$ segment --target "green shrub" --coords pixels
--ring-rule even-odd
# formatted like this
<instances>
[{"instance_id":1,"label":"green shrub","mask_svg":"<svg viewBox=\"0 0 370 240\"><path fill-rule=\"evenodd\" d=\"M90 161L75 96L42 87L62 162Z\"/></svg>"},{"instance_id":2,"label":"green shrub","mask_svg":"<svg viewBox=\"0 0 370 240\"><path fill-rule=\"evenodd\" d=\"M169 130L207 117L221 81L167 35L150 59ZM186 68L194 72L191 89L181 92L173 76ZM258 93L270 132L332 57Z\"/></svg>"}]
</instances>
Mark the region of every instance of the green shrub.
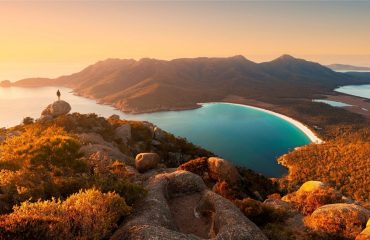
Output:
<instances>
[{"instance_id":1,"label":"green shrub","mask_svg":"<svg viewBox=\"0 0 370 240\"><path fill-rule=\"evenodd\" d=\"M295 240L294 233L288 229L284 225L277 223L267 223L262 229L262 230L267 237L271 240Z\"/></svg>"},{"instance_id":2,"label":"green shrub","mask_svg":"<svg viewBox=\"0 0 370 240\"><path fill-rule=\"evenodd\" d=\"M25 126L26 125L34 123L34 119L30 117L25 117L22 122Z\"/></svg>"},{"instance_id":3,"label":"green shrub","mask_svg":"<svg viewBox=\"0 0 370 240\"><path fill-rule=\"evenodd\" d=\"M116 175L107 174L109 175L95 177L94 180L94 185L102 191L105 192L114 191L124 198L129 205L133 204L140 199L141 199L146 195L146 191L145 190L141 185L134 183L130 182L129 179L117 177Z\"/></svg>"},{"instance_id":4,"label":"green shrub","mask_svg":"<svg viewBox=\"0 0 370 240\"><path fill-rule=\"evenodd\" d=\"M270 206L265 205L261 202L250 198L245 198L242 200L235 200L234 203L244 214L247 217L252 221L258 225L261 226L265 225L269 223L276 223L285 221L290 215L289 212L286 211L282 209L277 209Z\"/></svg>"}]
</instances>

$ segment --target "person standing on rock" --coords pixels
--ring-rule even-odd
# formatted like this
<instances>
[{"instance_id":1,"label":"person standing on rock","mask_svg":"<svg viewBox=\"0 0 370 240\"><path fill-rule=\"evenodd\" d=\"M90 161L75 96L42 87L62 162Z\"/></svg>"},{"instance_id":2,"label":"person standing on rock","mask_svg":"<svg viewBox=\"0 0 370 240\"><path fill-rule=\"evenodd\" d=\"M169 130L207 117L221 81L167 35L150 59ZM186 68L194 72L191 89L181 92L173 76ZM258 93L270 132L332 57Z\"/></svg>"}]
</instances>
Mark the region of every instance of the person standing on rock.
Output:
<instances>
[{"instance_id":1,"label":"person standing on rock","mask_svg":"<svg viewBox=\"0 0 370 240\"><path fill-rule=\"evenodd\" d=\"M57 93L58 101L60 101L60 98L61 94L58 88L56 95Z\"/></svg>"}]
</instances>

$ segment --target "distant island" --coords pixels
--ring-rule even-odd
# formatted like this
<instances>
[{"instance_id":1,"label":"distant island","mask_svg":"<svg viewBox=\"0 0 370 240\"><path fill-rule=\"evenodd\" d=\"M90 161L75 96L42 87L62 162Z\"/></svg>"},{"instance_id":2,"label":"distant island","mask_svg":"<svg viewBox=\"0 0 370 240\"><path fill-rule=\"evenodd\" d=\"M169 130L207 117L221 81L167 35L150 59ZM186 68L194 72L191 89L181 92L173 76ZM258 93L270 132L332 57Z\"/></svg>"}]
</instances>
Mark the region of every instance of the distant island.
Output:
<instances>
[{"instance_id":1,"label":"distant island","mask_svg":"<svg viewBox=\"0 0 370 240\"><path fill-rule=\"evenodd\" d=\"M355 66L351 65L341 64L330 64L332 65L327 65L327 67L335 71L370 71L370 67Z\"/></svg>"}]
</instances>

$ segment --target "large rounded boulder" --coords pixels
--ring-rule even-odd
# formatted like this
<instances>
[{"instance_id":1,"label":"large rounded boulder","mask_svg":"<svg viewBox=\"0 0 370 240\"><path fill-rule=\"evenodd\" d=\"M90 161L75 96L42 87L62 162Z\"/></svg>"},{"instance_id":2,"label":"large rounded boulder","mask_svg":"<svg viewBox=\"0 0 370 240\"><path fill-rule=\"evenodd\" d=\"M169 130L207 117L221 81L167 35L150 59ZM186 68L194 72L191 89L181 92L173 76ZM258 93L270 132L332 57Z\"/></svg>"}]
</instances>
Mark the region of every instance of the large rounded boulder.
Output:
<instances>
[{"instance_id":1,"label":"large rounded boulder","mask_svg":"<svg viewBox=\"0 0 370 240\"><path fill-rule=\"evenodd\" d=\"M307 217L305 222L307 226L314 230L331 234L338 234L348 238L354 239L361 232L365 226L367 221L370 216L370 211L360 206L354 204L340 203L335 204L330 204L320 207L313 212L311 216Z\"/></svg>"},{"instance_id":2,"label":"large rounded boulder","mask_svg":"<svg viewBox=\"0 0 370 240\"><path fill-rule=\"evenodd\" d=\"M234 184L240 179L240 176L238 170L228 161L221 158L215 157L211 157L209 158L208 159L208 164L209 174L212 179L219 181L226 181L227 183Z\"/></svg>"},{"instance_id":3,"label":"large rounded boulder","mask_svg":"<svg viewBox=\"0 0 370 240\"><path fill-rule=\"evenodd\" d=\"M41 114L42 117L57 117L59 116L68 114L71 110L71 107L69 103L65 101L61 100L57 101L55 101L55 102L49 105L45 108Z\"/></svg>"},{"instance_id":4,"label":"large rounded boulder","mask_svg":"<svg viewBox=\"0 0 370 240\"><path fill-rule=\"evenodd\" d=\"M157 166L160 160L160 158L158 154L156 153L141 153L137 155L135 159L135 166L138 171L142 173L154 168Z\"/></svg>"}]
</instances>

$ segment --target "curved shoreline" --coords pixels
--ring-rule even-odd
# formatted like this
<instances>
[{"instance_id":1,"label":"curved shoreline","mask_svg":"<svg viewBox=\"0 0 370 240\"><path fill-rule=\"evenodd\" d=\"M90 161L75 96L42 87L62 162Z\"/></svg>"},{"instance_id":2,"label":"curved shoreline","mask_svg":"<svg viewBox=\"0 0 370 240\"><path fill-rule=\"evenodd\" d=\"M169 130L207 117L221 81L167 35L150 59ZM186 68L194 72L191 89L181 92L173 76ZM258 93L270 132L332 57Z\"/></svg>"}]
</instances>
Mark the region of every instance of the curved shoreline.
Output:
<instances>
[{"instance_id":1,"label":"curved shoreline","mask_svg":"<svg viewBox=\"0 0 370 240\"><path fill-rule=\"evenodd\" d=\"M324 143L324 141L318 137L317 137L315 133L302 123L292 118L282 114L265 109L248 105L244 104L225 102L209 102L205 103L199 103L197 104L203 106L203 105L216 103L219 104L219 103L232 105L236 105L261 111L278 117L289 122L300 130L309 138L312 143L319 144Z\"/></svg>"}]
</instances>

